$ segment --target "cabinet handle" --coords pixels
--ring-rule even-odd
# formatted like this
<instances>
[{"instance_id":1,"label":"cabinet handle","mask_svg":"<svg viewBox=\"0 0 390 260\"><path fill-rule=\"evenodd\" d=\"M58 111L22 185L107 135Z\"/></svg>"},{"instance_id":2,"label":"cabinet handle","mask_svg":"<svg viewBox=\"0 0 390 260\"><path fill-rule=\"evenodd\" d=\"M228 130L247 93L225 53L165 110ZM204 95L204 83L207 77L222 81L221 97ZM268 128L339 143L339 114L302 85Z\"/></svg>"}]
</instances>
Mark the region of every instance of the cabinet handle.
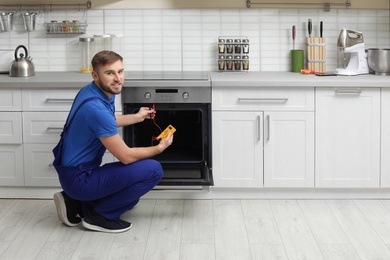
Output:
<instances>
[{"instance_id":1,"label":"cabinet handle","mask_svg":"<svg viewBox=\"0 0 390 260\"><path fill-rule=\"evenodd\" d=\"M288 98L249 98L251 97L245 98L246 97L240 98L239 96L238 101L239 102L277 102L286 103L288 100Z\"/></svg>"},{"instance_id":2,"label":"cabinet handle","mask_svg":"<svg viewBox=\"0 0 390 260\"><path fill-rule=\"evenodd\" d=\"M258 114L256 119L257 121L257 141L258 143L261 139L261 119L259 115Z\"/></svg>"},{"instance_id":3,"label":"cabinet handle","mask_svg":"<svg viewBox=\"0 0 390 260\"><path fill-rule=\"evenodd\" d=\"M337 94L349 94L358 95L362 93L362 90L360 89L336 89L335 92Z\"/></svg>"},{"instance_id":4,"label":"cabinet handle","mask_svg":"<svg viewBox=\"0 0 390 260\"><path fill-rule=\"evenodd\" d=\"M268 114L266 118L267 128L267 139L269 142L270 138L270 117Z\"/></svg>"},{"instance_id":5,"label":"cabinet handle","mask_svg":"<svg viewBox=\"0 0 390 260\"><path fill-rule=\"evenodd\" d=\"M47 131L54 131L58 132L63 131L63 127L47 127Z\"/></svg>"},{"instance_id":6,"label":"cabinet handle","mask_svg":"<svg viewBox=\"0 0 390 260\"><path fill-rule=\"evenodd\" d=\"M71 103L75 100L71 98L65 99L67 98L48 98L47 97L46 102L51 103Z\"/></svg>"}]
</instances>

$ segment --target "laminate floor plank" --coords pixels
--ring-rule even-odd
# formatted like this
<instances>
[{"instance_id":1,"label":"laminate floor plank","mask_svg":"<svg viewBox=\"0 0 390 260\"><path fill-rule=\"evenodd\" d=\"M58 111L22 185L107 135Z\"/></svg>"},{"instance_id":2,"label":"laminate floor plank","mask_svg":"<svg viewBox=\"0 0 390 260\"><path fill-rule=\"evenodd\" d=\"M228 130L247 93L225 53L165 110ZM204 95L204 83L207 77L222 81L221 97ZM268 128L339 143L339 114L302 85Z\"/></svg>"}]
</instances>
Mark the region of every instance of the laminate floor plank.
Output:
<instances>
[{"instance_id":1,"label":"laminate floor plank","mask_svg":"<svg viewBox=\"0 0 390 260\"><path fill-rule=\"evenodd\" d=\"M359 260L360 258L357 253L354 247L350 244L324 244L319 246L324 256L325 260Z\"/></svg>"},{"instance_id":2,"label":"laminate floor plank","mask_svg":"<svg viewBox=\"0 0 390 260\"><path fill-rule=\"evenodd\" d=\"M335 201L327 201L327 204L335 216L341 227L344 231L361 260L370 259L368 260L390 259L390 251L386 246L367 219L358 208L354 202L350 200L339 200Z\"/></svg>"},{"instance_id":3,"label":"laminate floor plank","mask_svg":"<svg viewBox=\"0 0 390 260\"><path fill-rule=\"evenodd\" d=\"M107 259L112 247L113 242L116 234L112 233L105 233L101 232L87 231L83 235L75 250L70 259L74 260L83 259L87 259L100 260Z\"/></svg>"},{"instance_id":4,"label":"laminate floor plank","mask_svg":"<svg viewBox=\"0 0 390 260\"><path fill-rule=\"evenodd\" d=\"M250 244L263 245L283 245L275 219L270 205L268 200L242 200L241 202L245 221L246 229L249 241Z\"/></svg>"},{"instance_id":5,"label":"laminate floor plank","mask_svg":"<svg viewBox=\"0 0 390 260\"><path fill-rule=\"evenodd\" d=\"M387 208L381 201L377 200L354 200L354 202L365 217L385 244L390 244L390 208Z\"/></svg>"},{"instance_id":6,"label":"laminate floor plank","mask_svg":"<svg viewBox=\"0 0 390 260\"><path fill-rule=\"evenodd\" d=\"M144 257L145 260L151 260L155 259L164 260L179 260L180 254L181 235L183 222L184 200L158 200L156 203L155 209L153 216L148 239L146 246Z\"/></svg>"},{"instance_id":7,"label":"laminate floor plank","mask_svg":"<svg viewBox=\"0 0 390 260\"><path fill-rule=\"evenodd\" d=\"M350 242L346 235L340 226L332 212L324 201L320 200L299 200L298 203L314 237L316 241L319 245L326 244L350 244Z\"/></svg>"},{"instance_id":8,"label":"laminate floor plank","mask_svg":"<svg viewBox=\"0 0 390 260\"><path fill-rule=\"evenodd\" d=\"M16 200L12 200L0 199L0 219L4 216L9 209L16 203L18 202Z\"/></svg>"},{"instance_id":9,"label":"laminate floor plank","mask_svg":"<svg viewBox=\"0 0 390 260\"><path fill-rule=\"evenodd\" d=\"M285 249L283 245L251 245L251 247L252 259L257 260L286 260L290 259L287 256Z\"/></svg>"},{"instance_id":10,"label":"laminate floor plank","mask_svg":"<svg viewBox=\"0 0 390 260\"><path fill-rule=\"evenodd\" d=\"M239 259L242 260L251 259L250 247L246 230L244 217L240 200L213 200L214 220L215 238L216 260L235 260Z\"/></svg>"},{"instance_id":11,"label":"laminate floor plank","mask_svg":"<svg viewBox=\"0 0 390 260\"><path fill-rule=\"evenodd\" d=\"M61 259L65 260L66 259L71 259L78 246L78 243L74 242L59 242L49 241L51 242L46 242L35 259L33 260L44 260L55 259L59 260Z\"/></svg>"},{"instance_id":12,"label":"laminate floor plank","mask_svg":"<svg viewBox=\"0 0 390 260\"><path fill-rule=\"evenodd\" d=\"M36 206L33 212L35 213L23 227L23 228L4 253L2 254L0 259L9 259L28 260L35 259L51 234L57 225L57 217L54 213L53 208L53 202L49 200L44 201L32 200L18 202L19 210L26 210L19 204L23 204L32 210L31 207ZM19 213L15 216L19 216L20 212ZM12 213L12 210L8 211Z\"/></svg>"},{"instance_id":13,"label":"laminate floor plank","mask_svg":"<svg viewBox=\"0 0 390 260\"><path fill-rule=\"evenodd\" d=\"M215 245L213 244L182 244L181 249L180 256L180 260L212 260L216 259L215 254Z\"/></svg>"},{"instance_id":14,"label":"laminate floor plank","mask_svg":"<svg viewBox=\"0 0 390 260\"><path fill-rule=\"evenodd\" d=\"M297 201L270 201L272 210L274 214L285 249L290 260L299 259L315 259L317 260L324 259L320 249L306 220Z\"/></svg>"}]
</instances>

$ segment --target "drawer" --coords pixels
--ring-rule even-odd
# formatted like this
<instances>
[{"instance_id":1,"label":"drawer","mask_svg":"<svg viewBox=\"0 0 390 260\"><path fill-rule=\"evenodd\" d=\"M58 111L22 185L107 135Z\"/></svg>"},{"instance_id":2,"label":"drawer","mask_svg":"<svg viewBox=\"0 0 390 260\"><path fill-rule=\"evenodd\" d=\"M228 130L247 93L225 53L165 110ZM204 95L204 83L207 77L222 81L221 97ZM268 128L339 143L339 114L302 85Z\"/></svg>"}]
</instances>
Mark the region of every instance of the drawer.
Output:
<instances>
[{"instance_id":1,"label":"drawer","mask_svg":"<svg viewBox=\"0 0 390 260\"><path fill-rule=\"evenodd\" d=\"M22 94L23 107L23 111L69 111L73 102L74 98L79 90L77 89L58 89L54 90L42 89L37 89L27 90L23 89Z\"/></svg>"},{"instance_id":2,"label":"drawer","mask_svg":"<svg viewBox=\"0 0 390 260\"><path fill-rule=\"evenodd\" d=\"M0 111L21 111L22 109L22 105L21 90L19 89L0 89Z\"/></svg>"},{"instance_id":3,"label":"drawer","mask_svg":"<svg viewBox=\"0 0 390 260\"><path fill-rule=\"evenodd\" d=\"M41 89L37 89L27 90L23 89L22 94L23 107L23 111L69 111L71 107L75 97L79 90L77 89L59 89L53 90ZM121 100L121 96L117 94L115 104L116 108L116 111L122 111Z\"/></svg>"},{"instance_id":4,"label":"drawer","mask_svg":"<svg viewBox=\"0 0 390 260\"><path fill-rule=\"evenodd\" d=\"M277 88L277 89L269 87L270 88L217 88L212 90L212 110L244 110L259 111L257 110L266 111L314 111L314 88Z\"/></svg>"},{"instance_id":5,"label":"drawer","mask_svg":"<svg viewBox=\"0 0 390 260\"><path fill-rule=\"evenodd\" d=\"M22 144L22 112L0 112L0 144Z\"/></svg>"},{"instance_id":6,"label":"drawer","mask_svg":"<svg viewBox=\"0 0 390 260\"><path fill-rule=\"evenodd\" d=\"M68 112L23 112L23 137L24 143L35 143L50 144L54 144L58 143L64 125L68 115Z\"/></svg>"}]
</instances>

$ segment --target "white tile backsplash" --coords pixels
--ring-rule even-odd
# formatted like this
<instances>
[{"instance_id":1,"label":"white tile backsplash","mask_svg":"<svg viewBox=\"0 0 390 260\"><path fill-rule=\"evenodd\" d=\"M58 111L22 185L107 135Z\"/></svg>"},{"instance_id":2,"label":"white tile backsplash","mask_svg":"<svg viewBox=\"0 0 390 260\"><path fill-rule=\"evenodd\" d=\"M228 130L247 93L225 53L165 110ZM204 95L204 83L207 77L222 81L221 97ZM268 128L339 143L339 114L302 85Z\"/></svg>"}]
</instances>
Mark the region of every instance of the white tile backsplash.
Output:
<instances>
[{"instance_id":1,"label":"white tile backsplash","mask_svg":"<svg viewBox=\"0 0 390 260\"><path fill-rule=\"evenodd\" d=\"M293 47L291 35L292 24L297 27L296 49L305 49L305 38L307 34L307 19L313 19L313 36L319 36L319 22L324 21L324 35L326 42L327 69L332 70L337 67L338 51L336 45L339 32L344 27L364 32L366 48L390 48L389 10L332 10L328 12L318 9L252 9L157 9L115 10L61 11L44 12L39 14L36 31L30 32L24 31L22 17L15 17L14 31L0 32L0 49L10 48L14 49L20 44L26 45L38 71L78 71L79 37L93 36L95 34L123 34L122 47L126 70L216 70L217 55L217 41L219 36L246 36L250 41L250 71L290 71L290 51ZM87 33L83 35L60 35L46 34L44 24L53 20L66 20L88 21Z\"/></svg>"}]
</instances>

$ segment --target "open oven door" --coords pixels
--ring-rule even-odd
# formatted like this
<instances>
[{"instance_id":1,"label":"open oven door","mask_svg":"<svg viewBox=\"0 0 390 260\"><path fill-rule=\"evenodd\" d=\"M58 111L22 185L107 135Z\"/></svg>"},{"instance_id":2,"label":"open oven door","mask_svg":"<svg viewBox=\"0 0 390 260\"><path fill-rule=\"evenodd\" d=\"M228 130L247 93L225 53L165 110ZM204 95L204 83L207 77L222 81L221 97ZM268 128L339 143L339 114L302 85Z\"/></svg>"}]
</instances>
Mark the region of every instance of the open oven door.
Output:
<instances>
[{"instance_id":1,"label":"open oven door","mask_svg":"<svg viewBox=\"0 0 390 260\"><path fill-rule=\"evenodd\" d=\"M214 186L213 180L212 171L211 167L206 164L202 165L196 165L176 164L162 163L163 171L164 171L164 175L162 179L158 185L162 185L169 186L173 185L180 186Z\"/></svg>"}]
</instances>

